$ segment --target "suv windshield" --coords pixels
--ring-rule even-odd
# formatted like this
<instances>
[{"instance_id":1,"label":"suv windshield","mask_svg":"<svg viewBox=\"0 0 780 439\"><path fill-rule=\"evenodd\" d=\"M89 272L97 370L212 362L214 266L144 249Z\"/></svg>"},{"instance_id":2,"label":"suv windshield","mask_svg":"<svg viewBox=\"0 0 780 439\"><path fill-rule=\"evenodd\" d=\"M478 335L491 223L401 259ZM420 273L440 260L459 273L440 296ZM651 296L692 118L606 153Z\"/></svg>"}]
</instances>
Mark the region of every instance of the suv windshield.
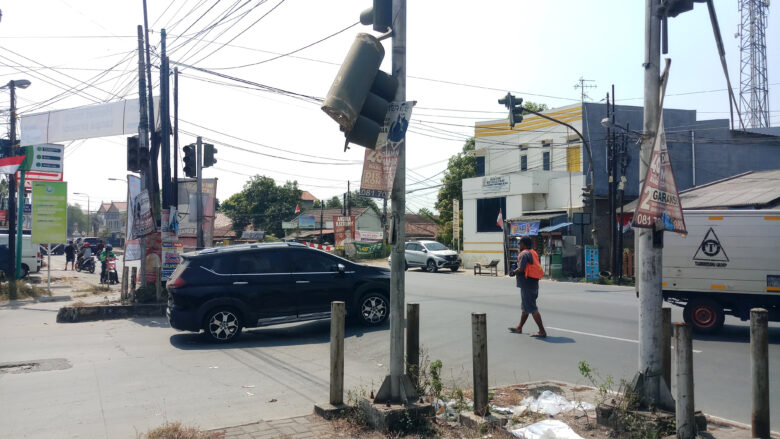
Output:
<instances>
[{"instance_id":1,"label":"suv windshield","mask_svg":"<svg viewBox=\"0 0 780 439\"><path fill-rule=\"evenodd\" d=\"M440 243L436 242L433 242L429 243L425 243L425 247L430 251L434 251L447 250L449 249L444 245Z\"/></svg>"}]
</instances>

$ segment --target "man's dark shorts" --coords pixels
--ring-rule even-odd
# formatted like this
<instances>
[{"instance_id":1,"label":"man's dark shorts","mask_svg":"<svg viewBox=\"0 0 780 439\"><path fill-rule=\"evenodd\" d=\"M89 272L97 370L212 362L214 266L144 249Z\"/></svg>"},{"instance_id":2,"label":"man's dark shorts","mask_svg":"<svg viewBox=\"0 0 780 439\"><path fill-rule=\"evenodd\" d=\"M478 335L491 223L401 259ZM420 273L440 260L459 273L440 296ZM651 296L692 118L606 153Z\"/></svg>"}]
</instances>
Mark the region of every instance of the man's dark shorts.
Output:
<instances>
[{"instance_id":1,"label":"man's dark shorts","mask_svg":"<svg viewBox=\"0 0 780 439\"><path fill-rule=\"evenodd\" d=\"M74 255L66 255L66 262L70 262L74 261Z\"/></svg>"},{"instance_id":2,"label":"man's dark shorts","mask_svg":"<svg viewBox=\"0 0 780 439\"><path fill-rule=\"evenodd\" d=\"M521 288L521 308L523 312L530 314L538 312L538 308L536 304L536 301L538 297L538 289Z\"/></svg>"}]
</instances>

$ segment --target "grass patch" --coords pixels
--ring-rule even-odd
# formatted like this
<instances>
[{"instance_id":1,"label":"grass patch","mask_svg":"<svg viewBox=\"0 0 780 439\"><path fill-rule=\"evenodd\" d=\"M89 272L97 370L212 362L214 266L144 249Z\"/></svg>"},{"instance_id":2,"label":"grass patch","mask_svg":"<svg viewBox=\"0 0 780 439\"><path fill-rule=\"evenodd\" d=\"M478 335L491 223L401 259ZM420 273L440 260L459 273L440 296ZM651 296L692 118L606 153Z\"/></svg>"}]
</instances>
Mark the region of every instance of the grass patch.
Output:
<instances>
[{"instance_id":1,"label":"grass patch","mask_svg":"<svg viewBox=\"0 0 780 439\"><path fill-rule=\"evenodd\" d=\"M50 292L46 289L38 287L23 281L17 281L16 295L15 299L19 299L34 298L44 296L51 296ZM9 282L3 282L0 286L0 300L9 300Z\"/></svg>"},{"instance_id":2,"label":"grass patch","mask_svg":"<svg viewBox=\"0 0 780 439\"><path fill-rule=\"evenodd\" d=\"M183 425L178 422L169 423L167 422L163 425L153 429L142 435L137 436L138 439L225 439L225 432L213 432L203 431L196 427Z\"/></svg>"},{"instance_id":3,"label":"grass patch","mask_svg":"<svg viewBox=\"0 0 780 439\"><path fill-rule=\"evenodd\" d=\"M106 293L111 291L108 285L91 285L90 286L78 290L74 290L73 292L86 293L97 295L98 294Z\"/></svg>"}]
</instances>

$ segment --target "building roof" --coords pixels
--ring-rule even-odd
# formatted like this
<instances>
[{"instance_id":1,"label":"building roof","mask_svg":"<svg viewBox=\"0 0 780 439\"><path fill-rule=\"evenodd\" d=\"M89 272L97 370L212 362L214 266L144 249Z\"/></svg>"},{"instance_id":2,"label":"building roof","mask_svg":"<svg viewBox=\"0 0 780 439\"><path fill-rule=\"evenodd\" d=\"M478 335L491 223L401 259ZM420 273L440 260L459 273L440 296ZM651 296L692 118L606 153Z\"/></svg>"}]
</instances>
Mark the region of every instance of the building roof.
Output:
<instances>
[{"instance_id":1,"label":"building roof","mask_svg":"<svg viewBox=\"0 0 780 439\"><path fill-rule=\"evenodd\" d=\"M214 229L213 234L214 238L221 239L232 239L236 238L236 234L233 229L233 225L232 221L228 216L221 212L216 212L214 219Z\"/></svg>"},{"instance_id":2,"label":"building roof","mask_svg":"<svg viewBox=\"0 0 780 439\"><path fill-rule=\"evenodd\" d=\"M680 203L685 210L741 208L768 208L780 205L780 169L765 171L752 171L740 174L724 179L691 188L680 192ZM628 213L633 212L639 200L635 200L624 206L624 211Z\"/></svg>"},{"instance_id":3,"label":"building roof","mask_svg":"<svg viewBox=\"0 0 780 439\"><path fill-rule=\"evenodd\" d=\"M303 191L301 195L300 199L304 201L317 201L318 199L308 191Z\"/></svg>"},{"instance_id":4,"label":"building roof","mask_svg":"<svg viewBox=\"0 0 780 439\"><path fill-rule=\"evenodd\" d=\"M319 208L313 208L301 212L300 216L314 216L316 221L320 221L319 220L321 214L325 221L332 220L332 216L342 216L342 208L330 209L325 209L321 211ZM370 208L351 207L352 216L358 217L363 214L363 213Z\"/></svg>"},{"instance_id":5,"label":"building roof","mask_svg":"<svg viewBox=\"0 0 780 439\"><path fill-rule=\"evenodd\" d=\"M127 211L127 202L123 202L113 201L112 203L120 212Z\"/></svg>"},{"instance_id":6,"label":"building roof","mask_svg":"<svg viewBox=\"0 0 780 439\"><path fill-rule=\"evenodd\" d=\"M111 204L112 203L106 202L101 202L100 206L97 210L96 213L98 214L106 212L110 208Z\"/></svg>"}]
</instances>

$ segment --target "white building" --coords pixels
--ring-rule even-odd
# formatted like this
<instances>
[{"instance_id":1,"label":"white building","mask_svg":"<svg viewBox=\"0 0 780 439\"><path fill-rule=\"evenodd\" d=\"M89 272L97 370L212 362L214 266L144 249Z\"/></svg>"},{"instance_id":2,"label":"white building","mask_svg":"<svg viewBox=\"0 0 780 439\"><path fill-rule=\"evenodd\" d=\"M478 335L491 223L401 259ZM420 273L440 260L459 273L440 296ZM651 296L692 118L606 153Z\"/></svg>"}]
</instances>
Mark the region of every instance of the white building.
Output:
<instances>
[{"instance_id":1,"label":"white building","mask_svg":"<svg viewBox=\"0 0 780 439\"><path fill-rule=\"evenodd\" d=\"M463 180L462 192L463 196L464 261L465 267L473 267L474 263L487 263L494 259L500 259L499 271L504 269L504 233L497 223L500 210L503 220L533 215L535 219L559 216L582 208L582 189L585 185L583 147L579 137L569 128L534 115L526 115L521 122L511 129L506 119L478 122L475 127L475 154L477 158L477 177ZM582 106L578 104L547 111L543 113L569 124L582 132Z\"/></svg>"}]
</instances>

